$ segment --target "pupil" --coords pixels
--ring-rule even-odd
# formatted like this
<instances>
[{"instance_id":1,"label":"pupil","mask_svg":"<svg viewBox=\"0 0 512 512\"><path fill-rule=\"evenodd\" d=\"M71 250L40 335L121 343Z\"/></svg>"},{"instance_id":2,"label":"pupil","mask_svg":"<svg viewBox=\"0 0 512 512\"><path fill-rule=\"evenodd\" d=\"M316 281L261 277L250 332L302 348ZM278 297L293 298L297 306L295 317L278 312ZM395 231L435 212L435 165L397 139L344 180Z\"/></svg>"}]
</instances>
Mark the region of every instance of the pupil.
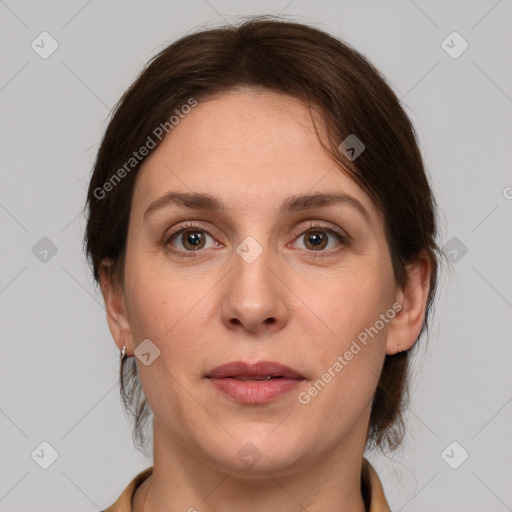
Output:
<instances>
[{"instance_id":1,"label":"pupil","mask_svg":"<svg viewBox=\"0 0 512 512\"><path fill-rule=\"evenodd\" d=\"M322 249L324 245L325 247L325 237L322 233L318 232L314 232L308 236L308 243L316 248L320 247Z\"/></svg>"},{"instance_id":2,"label":"pupil","mask_svg":"<svg viewBox=\"0 0 512 512\"><path fill-rule=\"evenodd\" d=\"M198 232L189 232L189 233L186 238L186 245L190 246L194 249L199 249L203 241L202 236L202 234Z\"/></svg>"}]
</instances>

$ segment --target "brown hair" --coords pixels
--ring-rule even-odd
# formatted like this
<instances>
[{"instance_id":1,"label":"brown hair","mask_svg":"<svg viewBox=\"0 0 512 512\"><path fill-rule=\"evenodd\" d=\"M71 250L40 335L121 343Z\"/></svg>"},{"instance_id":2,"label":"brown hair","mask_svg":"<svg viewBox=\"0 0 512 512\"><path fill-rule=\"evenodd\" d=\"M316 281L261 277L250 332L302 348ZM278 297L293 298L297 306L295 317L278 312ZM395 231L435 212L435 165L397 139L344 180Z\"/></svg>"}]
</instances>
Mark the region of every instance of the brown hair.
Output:
<instances>
[{"instance_id":1,"label":"brown hair","mask_svg":"<svg viewBox=\"0 0 512 512\"><path fill-rule=\"evenodd\" d=\"M369 195L384 215L387 237L396 283L402 287L407 281L406 263L414 262L422 250L429 257L432 269L425 319L419 338L427 328L437 282L439 249L436 243L436 208L412 124L386 81L367 59L347 44L314 27L265 16L246 20L238 25L205 30L181 38L156 55L120 99L113 112L98 152L87 195L88 219L84 241L95 279L99 282L99 268L103 259L111 260L114 274L122 284L128 224L135 178L143 159L128 170L126 164L137 150L144 146L157 127L166 125L177 110L193 98L198 101L207 96L243 86L263 88L293 96L320 113L327 144L320 140L326 150ZM404 433L402 412L408 398L408 369L409 353L405 351L394 355L387 354L372 405L367 446L394 449L401 443ZM145 447L142 427L150 412L141 388L134 358L123 360L120 371L121 393L125 409L134 416L133 438L136 445ZM353 162L340 151L339 144L352 133L365 144L365 150Z\"/></svg>"}]
</instances>

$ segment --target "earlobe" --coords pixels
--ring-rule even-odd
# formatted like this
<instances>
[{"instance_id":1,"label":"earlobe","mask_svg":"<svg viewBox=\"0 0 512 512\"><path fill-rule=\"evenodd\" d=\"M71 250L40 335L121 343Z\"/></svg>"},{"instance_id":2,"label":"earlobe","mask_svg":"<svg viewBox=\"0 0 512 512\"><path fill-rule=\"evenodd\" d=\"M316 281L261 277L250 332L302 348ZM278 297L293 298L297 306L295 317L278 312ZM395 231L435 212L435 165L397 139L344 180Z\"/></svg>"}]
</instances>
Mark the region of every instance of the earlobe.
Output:
<instances>
[{"instance_id":1,"label":"earlobe","mask_svg":"<svg viewBox=\"0 0 512 512\"><path fill-rule=\"evenodd\" d=\"M121 351L124 345L128 354L133 352L134 348L130 325L127 312L123 288L114 274L112 270L112 263L108 260L103 260L99 269L99 273L100 285L105 304L109 329L116 344Z\"/></svg>"},{"instance_id":2,"label":"earlobe","mask_svg":"<svg viewBox=\"0 0 512 512\"><path fill-rule=\"evenodd\" d=\"M408 279L403 289L400 289L397 294L397 302L401 304L401 308L391 323L386 344L386 354L391 355L408 350L414 345L421 331L425 317L427 301L430 287L431 267L431 263L427 254L422 251L414 263L407 265L407 271Z\"/></svg>"}]
</instances>

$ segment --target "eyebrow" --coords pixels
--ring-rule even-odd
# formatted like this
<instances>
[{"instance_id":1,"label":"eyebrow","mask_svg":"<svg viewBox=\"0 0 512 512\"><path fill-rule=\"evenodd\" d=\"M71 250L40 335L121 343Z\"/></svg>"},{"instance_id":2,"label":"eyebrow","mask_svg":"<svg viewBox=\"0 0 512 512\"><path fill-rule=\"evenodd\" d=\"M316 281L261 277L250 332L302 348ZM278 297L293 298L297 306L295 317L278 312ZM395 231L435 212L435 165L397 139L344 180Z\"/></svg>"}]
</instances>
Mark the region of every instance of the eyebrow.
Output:
<instances>
[{"instance_id":1,"label":"eyebrow","mask_svg":"<svg viewBox=\"0 0 512 512\"><path fill-rule=\"evenodd\" d=\"M373 223L370 214L360 201L354 197L344 193L314 193L310 194L301 194L288 197L284 200L279 209L279 215L282 216L288 213L298 212L308 209L325 207L333 205L345 205L355 210L361 214L369 225L373 227ZM151 203L144 213L144 219L157 210L167 206L174 205L184 208L191 209L199 209L215 212L227 210L221 198L209 194L195 193L170 192Z\"/></svg>"}]
</instances>

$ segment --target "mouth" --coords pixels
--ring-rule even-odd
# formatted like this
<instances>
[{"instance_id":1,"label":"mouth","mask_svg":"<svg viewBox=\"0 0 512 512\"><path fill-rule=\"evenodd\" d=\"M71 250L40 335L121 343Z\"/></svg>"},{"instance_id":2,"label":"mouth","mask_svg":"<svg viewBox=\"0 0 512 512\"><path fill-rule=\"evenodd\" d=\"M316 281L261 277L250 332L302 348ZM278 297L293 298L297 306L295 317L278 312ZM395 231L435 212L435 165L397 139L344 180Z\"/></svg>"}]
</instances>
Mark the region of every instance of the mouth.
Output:
<instances>
[{"instance_id":1,"label":"mouth","mask_svg":"<svg viewBox=\"0 0 512 512\"><path fill-rule=\"evenodd\" d=\"M252 364L241 361L236 361L219 366L208 372L205 376L214 386L218 390L237 402L248 404L261 404L275 399L293 390L306 380L305 376L285 365L270 361L263 361Z\"/></svg>"},{"instance_id":2,"label":"mouth","mask_svg":"<svg viewBox=\"0 0 512 512\"><path fill-rule=\"evenodd\" d=\"M221 365L211 370L206 376L208 378L231 378L239 380L271 380L276 378L297 379L304 379L305 377L297 371L287 366L280 363L269 361L262 361L255 363L248 363L241 361L236 361Z\"/></svg>"},{"instance_id":3,"label":"mouth","mask_svg":"<svg viewBox=\"0 0 512 512\"><path fill-rule=\"evenodd\" d=\"M241 375L243 376L239 376L227 377L225 378L232 378L237 380L246 381L253 381L270 380L278 378L283 378L283 376L253 376L255 377Z\"/></svg>"}]
</instances>

